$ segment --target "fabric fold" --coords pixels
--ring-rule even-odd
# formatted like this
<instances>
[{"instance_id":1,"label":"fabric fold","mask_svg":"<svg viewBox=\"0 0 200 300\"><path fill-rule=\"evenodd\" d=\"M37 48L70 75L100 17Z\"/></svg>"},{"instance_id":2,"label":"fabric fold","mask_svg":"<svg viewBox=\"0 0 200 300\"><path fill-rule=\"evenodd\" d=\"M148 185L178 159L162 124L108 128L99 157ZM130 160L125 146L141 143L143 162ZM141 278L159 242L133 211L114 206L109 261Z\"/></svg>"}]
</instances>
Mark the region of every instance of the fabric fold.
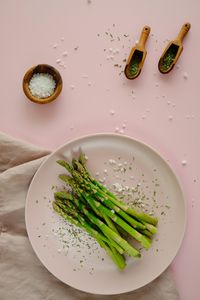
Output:
<instances>
[{"instance_id":1,"label":"fabric fold","mask_svg":"<svg viewBox=\"0 0 200 300\"><path fill-rule=\"evenodd\" d=\"M46 155L50 153L50 151L48 150L43 149L34 145L26 143L26 142L13 138L3 133L0 133L0 172L2 172L9 168L37 159Z\"/></svg>"}]
</instances>

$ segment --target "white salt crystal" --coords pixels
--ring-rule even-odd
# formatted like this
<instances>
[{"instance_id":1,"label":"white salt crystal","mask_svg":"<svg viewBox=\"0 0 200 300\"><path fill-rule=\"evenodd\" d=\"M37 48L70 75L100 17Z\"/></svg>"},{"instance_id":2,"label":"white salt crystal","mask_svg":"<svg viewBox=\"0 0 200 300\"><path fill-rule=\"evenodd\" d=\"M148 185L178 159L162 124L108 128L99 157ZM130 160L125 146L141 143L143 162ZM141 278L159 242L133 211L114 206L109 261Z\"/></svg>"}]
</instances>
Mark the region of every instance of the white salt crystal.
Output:
<instances>
[{"instance_id":1,"label":"white salt crystal","mask_svg":"<svg viewBox=\"0 0 200 300\"><path fill-rule=\"evenodd\" d=\"M182 163L182 167L183 166L187 165L187 161L186 160L182 160L181 165Z\"/></svg>"},{"instance_id":2,"label":"white salt crystal","mask_svg":"<svg viewBox=\"0 0 200 300\"><path fill-rule=\"evenodd\" d=\"M116 191L119 192L123 191L123 188L121 184L119 183L114 183L113 186Z\"/></svg>"},{"instance_id":3,"label":"white salt crystal","mask_svg":"<svg viewBox=\"0 0 200 300\"><path fill-rule=\"evenodd\" d=\"M114 110L110 110L110 115L114 115L115 113L115 111Z\"/></svg>"},{"instance_id":4,"label":"white salt crystal","mask_svg":"<svg viewBox=\"0 0 200 300\"><path fill-rule=\"evenodd\" d=\"M82 78L88 78L88 75L82 75Z\"/></svg>"},{"instance_id":5,"label":"white salt crystal","mask_svg":"<svg viewBox=\"0 0 200 300\"><path fill-rule=\"evenodd\" d=\"M183 74L183 78L186 79L188 79L188 75L187 72L184 72Z\"/></svg>"},{"instance_id":6,"label":"white salt crystal","mask_svg":"<svg viewBox=\"0 0 200 300\"><path fill-rule=\"evenodd\" d=\"M115 165L116 163L117 162L113 159L109 159L109 164L111 165Z\"/></svg>"},{"instance_id":7,"label":"white salt crystal","mask_svg":"<svg viewBox=\"0 0 200 300\"><path fill-rule=\"evenodd\" d=\"M100 183L104 183L105 180L101 178L99 180Z\"/></svg>"},{"instance_id":8,"label":"white salt crystal","mask_svg":"<svg viewBox=\"0 0 200 300\"><path fill-rule=\"evenodd\" d=\"M55 89L56 85L56 83L52 75L51 74L43 73L37 73L35 74L34 74L29 83L29 88L31 92L32 95L38 98L46 98L52 95Z\"/></svg>"}]
</instances>

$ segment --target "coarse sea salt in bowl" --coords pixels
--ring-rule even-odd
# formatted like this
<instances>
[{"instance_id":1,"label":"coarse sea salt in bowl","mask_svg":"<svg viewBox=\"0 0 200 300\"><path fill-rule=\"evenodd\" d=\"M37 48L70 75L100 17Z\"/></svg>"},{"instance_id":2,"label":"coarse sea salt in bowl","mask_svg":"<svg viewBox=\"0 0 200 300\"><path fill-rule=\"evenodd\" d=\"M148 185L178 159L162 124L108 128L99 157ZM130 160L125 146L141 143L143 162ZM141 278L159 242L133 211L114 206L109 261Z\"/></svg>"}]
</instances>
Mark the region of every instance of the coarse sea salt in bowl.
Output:
<instances>
[{"instance_id":1,"label":"coarse sea salt in bowl","mask_svg":"<svg viewBox=\"0 0 200 300\"><path fill-rule=\"evenodd\" d=\"M23 90L28 99L35 103L44 104L51 102L57 98L61 92L62 88L62 79L60 73L53 67L47 64L40 64L30 68L25 74L23 80Z\"/></svg>"}]
</instances>

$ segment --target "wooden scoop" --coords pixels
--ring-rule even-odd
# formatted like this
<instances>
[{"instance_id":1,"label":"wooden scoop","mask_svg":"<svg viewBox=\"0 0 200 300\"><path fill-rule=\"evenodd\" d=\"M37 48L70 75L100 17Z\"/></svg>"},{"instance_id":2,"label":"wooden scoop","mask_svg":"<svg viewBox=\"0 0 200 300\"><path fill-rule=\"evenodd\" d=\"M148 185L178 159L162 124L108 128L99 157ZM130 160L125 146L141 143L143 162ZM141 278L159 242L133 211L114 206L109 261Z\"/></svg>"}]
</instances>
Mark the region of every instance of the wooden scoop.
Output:
<instances>
[{"instance_id":1,"label":"wooden scoop","mask_svg":"<svg viewBox=\"0 0 200 300\"><path fill-rule=\"evenodd\" d=\"M147 52L145 48L145 44L150 32L150 28L149 26L145 26L142 31L141 34L140 38L139 43L135 45L136 46L132 48L127 61L124 72L126 77L131 80L134 79L139 76L145 60Z\"/></svg>"},{"instance_id":2,"label":"wooden scoop","mask_svg":"<svg viewBox=\"0 0 200 300\"><path fill-rule=\"evenodd\" d=\"M168 44L161 57L158 64L158 68L160 72L164 74L168 73L172 70L178 59L183 49L182 41L189 30L191 26L190 23L185 23L182 27L176 39Z\"/></svg>"}]
</instances>

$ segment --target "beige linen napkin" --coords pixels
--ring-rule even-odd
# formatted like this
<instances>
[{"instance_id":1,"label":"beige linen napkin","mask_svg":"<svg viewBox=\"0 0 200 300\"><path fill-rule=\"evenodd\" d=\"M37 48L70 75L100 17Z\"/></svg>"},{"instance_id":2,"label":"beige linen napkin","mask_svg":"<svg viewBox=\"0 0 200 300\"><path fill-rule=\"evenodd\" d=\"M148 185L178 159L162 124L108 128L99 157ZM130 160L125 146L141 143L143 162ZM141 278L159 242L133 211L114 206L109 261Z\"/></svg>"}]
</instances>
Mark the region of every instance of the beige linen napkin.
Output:
<instances>
[{"instance_id":1,"label":"beige linen napkin","mask_svg":"<svg viewBox=\"0 0 200 300\"><path fill-rule=\"evenodd\" d=\"M127 294L112 296L101 296L93 295L78 291L61 282L48 272L38 259L33 251L28 239L25 226L24 211L26 194L31 180L43 160L47 157L50 152L40 148L15 139L0 133L0 300L65 300L71 299L75 300L90 299L96 299L135 300L175 300L179 299L177 291L171 274L169 269L158 278L148 285L134 292Z\"/></svg>"}]
</instances>

